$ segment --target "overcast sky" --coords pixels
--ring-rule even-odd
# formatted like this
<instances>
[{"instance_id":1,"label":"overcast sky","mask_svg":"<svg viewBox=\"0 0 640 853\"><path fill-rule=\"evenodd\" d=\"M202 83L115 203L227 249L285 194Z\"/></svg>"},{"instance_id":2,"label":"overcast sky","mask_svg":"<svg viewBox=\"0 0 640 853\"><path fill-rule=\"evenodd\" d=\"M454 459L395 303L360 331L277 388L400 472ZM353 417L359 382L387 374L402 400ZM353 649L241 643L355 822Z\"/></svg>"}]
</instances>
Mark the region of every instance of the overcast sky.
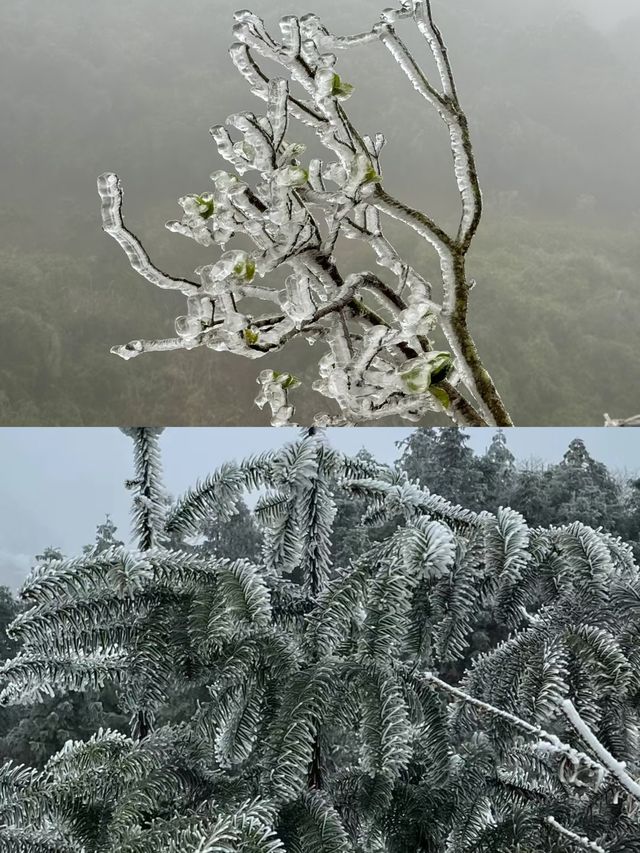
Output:
<instances>
[{"instance_id":1,"label":"overcast sky","mask_svg":"<svg viewBox=\"0 0 640 853\"><path fill-rule=\"evenodd\" d=\"M96 526L109 512L124 537L129 531L129 494L123 487L123 481L132 475L130 440L115 428L3 428L0 434L0 583L16 588L28 572L33 556L49 545L59 547L70 556L93 540ZM175 496L228 459L244 457L280 445L296 437L297 430L265 428L168 428L161 438L166 485ZM520 428L507 431L508 445L519 460L537 458L551 463L559 460L572 437L582 437L592 455L615 470L640 471L640 429ZM351 455L364 446L380 460L391 464L399 455L395 443L413 432L407 428L329 429L331 445ZM470 430L472 448L478 452L484 451L494 431L489 429Z\"/></svg>"}]
</instances>

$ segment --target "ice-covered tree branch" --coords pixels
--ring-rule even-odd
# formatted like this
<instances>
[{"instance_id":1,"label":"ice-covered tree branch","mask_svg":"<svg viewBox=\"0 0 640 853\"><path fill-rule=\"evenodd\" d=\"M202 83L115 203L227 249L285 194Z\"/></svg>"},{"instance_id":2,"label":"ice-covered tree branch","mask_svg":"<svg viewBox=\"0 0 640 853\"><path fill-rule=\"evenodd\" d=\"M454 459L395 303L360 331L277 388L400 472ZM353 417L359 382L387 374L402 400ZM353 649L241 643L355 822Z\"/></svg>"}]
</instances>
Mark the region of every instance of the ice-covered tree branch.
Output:
<instances>
[{"instance_id":1,"label":"ice-covered tree branch","mask_svg":"<svg viewBox=\"0 0 640 853\"><path fill-rule=\"evenodd\" d=\"M213 191L181 197L182 220L167 222L167 228L206 246L218 245L223 249L217 261L197 268L199 283L161 273L122 220L122 186L116 175L107 172L98 179L104 229L124 248L133 269L158 287L178 289L187 297L187 312L176 319L176 338L134 341L111 350L126 359L148 352L203 347L261 359L300 336L324 348L313 389L338 405L337 414L317 413L315 424L351 424L396 416L415 422L430 412L447 414L454 423L465 425L511 425L511 419L474 343L467 320L471 284L466 273L466 256L482 215L482 200L467 118L460 104L446 47L427 0L405 0L398 9L386 9L371 30L347 37L331 34L314 13L280 20L280 39L269 34L262 19L247 10L236 12L231 59L254 93L267 104L264 115L242 112L211 128L212 139L231 169L212 173ZM386 140L382 134L365 135L354 126L344 106L354 88L336 73L337 51L381 41L426 104L438 112L448 131L461 210L457 234L450 234L433 217L400 201L385 188L381 153ZM383 232L382 217L390 217L410 229L435 252L440 268L442 296L435 299L430 283L402 257ZM289 395L300 383L296 376L267 369L261 372L258 405L269 405L274 425L289 422L294 412ZM340 273L333 250L342 238L361 241L371 247L384 276L365 269L355 276ZM435 61L438 81L431 81L395 30L405 20L416 26ZM311 128L329 155L303 163L305 147L291 136L293 118ZM236 233L252 238L254 250L226 249ZM283 266L290 270L283 287L270 285L269 275ZM263 60L281 65L285 76L269 77L259 63ZM276 308L263 314L248 308L246 301L270 303ZM441 332L449 349L436 350L433 332Z\"/></svg>"},{"instance_id":2,"label":"ice-covered tree branch","mask_svg":"<svg viewBox=\"0 0 640 853\"><path fill-rule=\"evenodd\" d=\"M474 697L457 687L453 686L429 672L411 673L414 678L432 684L439 689L446 692L459 701L471 705L484 713L501 719L528 735L532 736L541 741L540 747L543 752L551 752L569 759L574 765L581 764L595 773L597 778L602 780L606 774L609 768L593 760L589 755L572 747L568 744L563 742L555 735L545 730L540 726L532 724L513 714Z\"/></svg>"},{"instance_id":3,"label":"ice-covered tree branch","mask_svg":"<svg viewBox=\"0 0 640 853\"><path fill-rule=\"evenodd\" d=\"M552 815L547 818L548 824L555 830L563 836L567 838L576 845L586 850L593 851L593 853L606 853L605 849L597 843L592 841L586 835L579 835L561 824Z\"/></svg>"},{"instance_id":4,"label":"ice-covered tree branch","mask_svg":"<svg viewBox=\"0 0 640 853\"><path fill-rule=\"evenodd\" d=\"M582 718L573 704L569 699L564 699L560 705L561 710L576 730L582 739L598 757L609 773L613 775L619 784L634 799L640 802L640 784L630 777L626 770L626 764L614 758L606 748L598 739L592 730Z\"/></svg>"}]
</instances>

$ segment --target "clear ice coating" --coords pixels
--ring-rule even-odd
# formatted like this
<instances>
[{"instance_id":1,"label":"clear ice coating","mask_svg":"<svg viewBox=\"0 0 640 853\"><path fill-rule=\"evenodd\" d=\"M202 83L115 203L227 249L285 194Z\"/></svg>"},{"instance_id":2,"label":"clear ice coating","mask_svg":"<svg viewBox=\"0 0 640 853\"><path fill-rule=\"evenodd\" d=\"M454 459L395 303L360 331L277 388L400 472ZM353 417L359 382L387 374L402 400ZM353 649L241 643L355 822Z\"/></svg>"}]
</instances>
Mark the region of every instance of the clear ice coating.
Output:
<instances>
[{"instance_id":1,"label":"clear ice coating","mask_svg":"<svg viewBox=\"0 0 640 853\"><path fill-rule=\"evenodd\" d=\"M207 248L221 246L216 258L195 270L197 281L173 277L157 269L122 219L122 186L117 176L108 172L98 178L103 228L123 248L133 269L158 287L180 290L187 299L187 311L175 319L176 338L132 341L111 350L126 360L146 352L203 347L259 359L283 348L297 335L323 348L313 389L336 403L340 414L317 413L316 424L350 424L396 416L415 422L427 412L444 412L456 422L465 423L461 401L478 416L478 423L496 423L483 397L452 318L461 286L459 264L477 225L481 201L467 137L445 48L423 0L403 0L398 8L385 8L371 29L348 37L332 34L315 14L287 15L279 22L279 39L269 34L262 19L248 9L236 12L230 56L254 94L266 103L264 115L238 111L210 129L211 138L228 168L211 173L209 189L177 199L183 215L166 223L166 228ZM462 209L458 235L449 235L430 218L392 199L383 190L382 133L361 134L352 126L343 104L354 88L336 72L339 51L373 41L381 41L417 91L438 111L448 130ZM444 293L440 302L433 299L431 285L402 257L383 232L381 214L403 222L437 251ZM258 406L270 408L272 424L290 423L294 410L289 394L300 383L290 374L267 369L260 372ZM373 251L380 276L368 270L346 276L338 270L333 252L339 237L365 242ZM440 80L433 85L394 30L405 19L413 20L434 58ZM293 118L312 129L326 150L326 157L305 159L305 146L289 136ZM429 335L438 327L448 341L449 351L436 351ZM251 239L253 251L227 247L236 234ZM261 59L280 66L282 75L270 77L260 65ZM270 282L271 273L287 267L284 287Z\"/></svg>"}]
</instances>

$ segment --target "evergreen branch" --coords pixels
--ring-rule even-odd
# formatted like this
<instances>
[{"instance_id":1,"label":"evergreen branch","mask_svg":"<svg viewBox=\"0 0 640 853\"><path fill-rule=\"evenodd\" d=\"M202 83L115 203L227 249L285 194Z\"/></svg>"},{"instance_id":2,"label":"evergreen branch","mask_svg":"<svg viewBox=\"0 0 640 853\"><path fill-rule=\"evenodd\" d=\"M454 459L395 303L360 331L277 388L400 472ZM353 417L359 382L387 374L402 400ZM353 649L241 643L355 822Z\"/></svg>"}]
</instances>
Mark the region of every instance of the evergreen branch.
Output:
<instances>
[{"instance_id":1,"label":"evergreen branch","mask_svg":"<svg viewBox=\"0 0 640 853\"><path fill-rule=\"evenodd\" d=\"M401 669L420 682L430 683L453 696L457 699L472 706L485 713L503 720L527 734L542 740L544 749L565 756L583 763L588 767L601 774L607 774L607 768L602 764L593 760L590 756L560 741L558 737L546 731L541 727L530 723L509 712L505 711L473 697L458 688L451 685L429 672L411 673L406 667Z\"/></svg>"},{"instance_id":2,"label":"evergreen branch","mask_svg":"<svg viewBox=\"0 0 640 853\"><path fill-rule=\"evenodd\" d=\"M167 531L179 535L198 533L204 522L212 518L216 519L223 523L227 521L235 514L242 490L246 487L246 477L235 463L225 463L216 471L192 489L188 490L171 509L168 514L166 523Z\"/></svg>"},{"instance_id":3,"label":"evergreen branch","mask_svg":"<svg viewBox=\"0 0 640 853\"><path fill-rule=\"evenodd\" d=\"M165 533L167 498L162 481L162 468L160 458L159 437L164 429L140 428L128 428L121 430L133 440L134 450L135 479L128 482L128 487L132 489L134 494L132 512L134 523L134 532L138 540L140 549L144 551L163 544Z\"/></svg>"}]
</instances>

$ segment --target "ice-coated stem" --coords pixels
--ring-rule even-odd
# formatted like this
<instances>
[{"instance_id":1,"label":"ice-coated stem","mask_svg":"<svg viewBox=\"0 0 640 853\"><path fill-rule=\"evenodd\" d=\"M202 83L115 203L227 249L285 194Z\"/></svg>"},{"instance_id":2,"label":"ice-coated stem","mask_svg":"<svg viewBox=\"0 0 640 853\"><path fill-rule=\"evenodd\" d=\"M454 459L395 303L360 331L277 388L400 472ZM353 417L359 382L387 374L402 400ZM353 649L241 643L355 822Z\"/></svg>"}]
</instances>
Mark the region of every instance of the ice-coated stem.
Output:
<instances>
[{"instance_id":1,"label":"ice-coated stem","mask_svg":"<svg viewBox=\"0 0 640 853\"><path fill-rule=\"evenodd\" d=\"M626 763L616 760L598 739L594 733L582 718L570 699L565 699L560 704L560 708L582 739L592 750L609 772L618 782L635 800L640 801L640 785L626 771Z\"/></svg>"},{"instance_id":2,"label":"ice-coated stem","mask_svg":"<svg viewBox=\"0 0 640 853\"><path fill-rule=\"evenodd\" d=\"M460 105L446 48L427 0L403 0L400 9L385 9L371 30L347 37L332 35L315 14L282 17L279 39L269 34L262 19L246 9L236 13L230 57L255 94L267 103L264 116L238 112L209 131L220 155L234 170L213 172L214 191L180 198L183 220L166 222L166 228L206 246L219 244L224 252L216 262L196 269L201 283L169 276L157 269L122 219L122 187L116 175L106 172L98 180L104 230L121 244L134 270L159 287L180 290L189 300L187 315L176 319L176 338L131 342L111 350L126 359L145 352L205 347L258 359L281 348L301 334L311 343L321 340L324 351L313 388L339 405L340 416L318 414L313 422L350 424L396 416L415 422L430 412L445 414L460 426L512 425L511 419L481 359L466 322L470 289L464 261L482 213L482 201L466 117ZM348 117L344 103L354 89L335 72L337 57L332 51L381 41L423 99L440 114L449 131L454 170L463 210L455 237L429 216L396 199L383 188L382 133L361 134ZM434 299L431 285L404 259L385 236L380 222L382 213L413 229L439 256L443 299ZM357 275L341 275L333 253L341 237L366 241L390 281L365 270ZM294 413L287 392L299 382L282 387L282 374L263 370L258 405L270 404L274 422L282 423ZM425 40L435 60L440 84L432 83L395 31L396 23L411 20ZM292 118L311 128L328 153L328 160L303 161L305 146L290 138ZM285 264L291 269L284 288L271 286L267 276ZM280 313L256 314L244 304L246 300L275 303ZM225 248L237 232L251 238L255 251ZM268 76L255 57L280 65L286 76ZM438 326L450 349L441 353L428 335ZM243 175L257 172L257 179L244 183ZM292 95L290 83L303 93Z\"/></svg>"},{"instance_id":3,"label":"ice-coated stem","mask_svg":"<svg viewBox=\"0 0 640 853\"><path fill-rule=\"evenodd\" d=\"M443 304L439 314L441 328L455 356L465 383L478 403L481 413L489 425L512 426L513 422L490 375L482 363L477 348L468 328L467 321L469 286L466 276L464 253L430 218L393 198L379 187L375 195L375 205L378 210L406 224L426 239L435 249L439 257L444 291Z\"/></svg>"},{"instance_id":4,"label":"ice-coated stem","mask_svg":"<svg viewBox=\"0 0 640 853\"><path fill-rule=\"evenodd\" d=\"M122 203L123 195L121 182L117 175L108 172L100 175L97 182L98 190L102 202L101 212L104 231L115 239L125 252L133 269L147 280L161 288L179 290L187 296L197 293L199 289L199 284L184 279L171 277L161 271L151 263L149 257L136 237L124 225L122 214Z\"/></svg>"},{"instance_id":5,"label":"ice-coated stem","mask_svg":"<svg viewBox=\"0 0 640 853\"><path fill-rule=\"evenodd\" d=\"M593 851L593 853L608 853L604 848L584 835L581 836L559 823L552 815L545 819L549 825L560 834L569 839L575 844L586 850Z\"/></svg>"}]
</instances>

